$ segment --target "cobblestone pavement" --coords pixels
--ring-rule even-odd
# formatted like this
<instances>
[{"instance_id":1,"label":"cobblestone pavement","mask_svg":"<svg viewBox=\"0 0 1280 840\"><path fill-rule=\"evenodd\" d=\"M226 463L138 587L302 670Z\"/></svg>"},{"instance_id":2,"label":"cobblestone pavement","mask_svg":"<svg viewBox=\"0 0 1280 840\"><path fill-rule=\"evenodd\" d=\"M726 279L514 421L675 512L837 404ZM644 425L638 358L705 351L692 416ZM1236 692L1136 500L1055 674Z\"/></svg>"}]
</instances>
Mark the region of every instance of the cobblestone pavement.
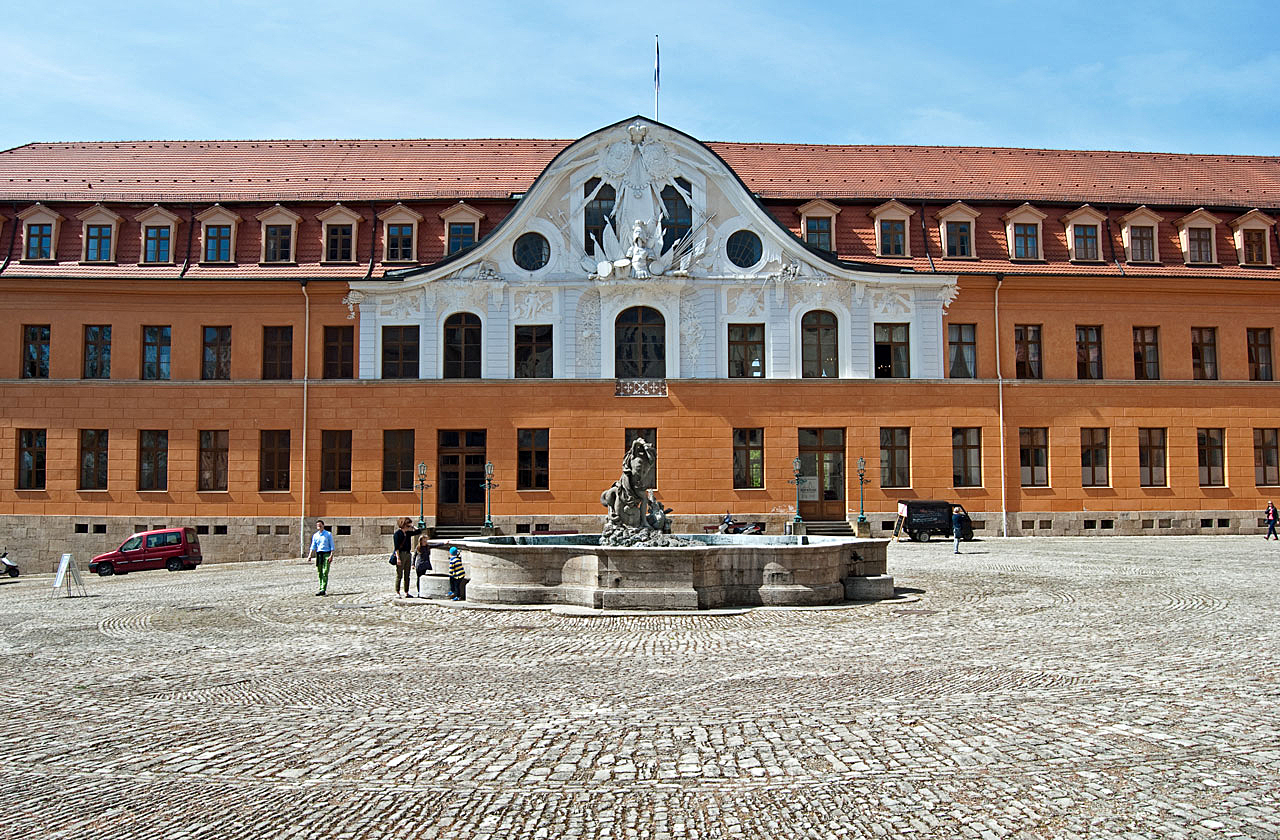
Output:
<instances>
[{"instance_id":1,"label":"cobblestone pavement","mask_svg":"<svg viewBox=\"0 0 1280 840\"><path fill-rule=\"evenodd\" d=\"M381 557L336 559L328 598L315 598L314 569L302 563L235 564L87 580L88 598L52 598L48 576L0 584L0 694L10 707L0 720L0 836L7 838L511 838L1250 837L1280 837L1280 545L1255 537L1123 538L986 540L954 557L949 543L891 545L890 570L919 600L828 610L758 610L736 615L591 617L394 604L390 571Z\"/></svg>"}]
</instances>

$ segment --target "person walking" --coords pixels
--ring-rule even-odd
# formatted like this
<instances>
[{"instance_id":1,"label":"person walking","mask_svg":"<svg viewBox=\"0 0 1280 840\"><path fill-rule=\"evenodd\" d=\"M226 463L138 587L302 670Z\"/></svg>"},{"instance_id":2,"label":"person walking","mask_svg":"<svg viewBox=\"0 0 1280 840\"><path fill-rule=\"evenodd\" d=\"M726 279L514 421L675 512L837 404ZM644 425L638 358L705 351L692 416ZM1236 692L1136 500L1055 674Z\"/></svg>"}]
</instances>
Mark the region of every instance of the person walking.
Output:
<instances>
[{"instance_id":1,"label":"person walking","mask_svg":"<svg viewBox=\"0 0 1280 840\"><path fill-rule=\"evenodd\" d=\"M320 589L314 594L325 597L332 554L334 550L334 542L332 534L326 529L323 520L316 520L316 529L311 541L309 555L315 557Z\"/></svg>"},{"instance_id":2,"label":"person walking","mask_svg":"<svg viewBox=\"0 0 1280 840\"><path fill-rule=\"evenodd\" d=\"M1264 512L1264 521L1266 522L1268 530L1264 539L1280 539L1277 535L1277 524L1280 523L1280 514L1272 501L1269 500L1266 508Z\"/></svg>"},{"instance_id":3,"label":"person walking","mask_svg":"<svg viewBox=\"0 0 1280 840\"><path fill-rule=\"evenodd\" d=\"M960 554L960 543L963 531L963 516L962 509L958 506L953 506L951 519L954 545L953 554Z\"/></svg>"},{"instance_id":4,"label":"person walking","mask_svg":"<svg viewBox=\"0 0 1280 840\"><path fill-rule=\"evenodd\" d=\"M455 601L464 600L463 587L465 572L461 558L459 549L454 546L449 548L449 571L451 600Z\"/></svg>"},{"instance_id":5,"label":"person walking","mask_svg":"<svg viewBox=\"0 0 1280 840\"><path fill-rule=\"evenodd\" d=\"M397 523L397 528L393 534L393 547L396 559L395 566L396 573L395 592L398 598L401 594L401 587L403 583L403 596L409 598L413 597L409 587L409 583L412 566L412 551L413 545L412 538L422 533L424 529L413 529L411 517L401 517Z\"/></svg>"},{"instance_id":6,"label":"person walking","mask_svg":"<svg viewBox=\"0 0 1280 840\"><path fill-rule=\"evenodd\" d=\"M430 561L430 547L428 537L424 534L419 537L415 561L416 583L415 589L417 597L421 598L421 579L426 573L432 569Z\"/></svg>"}]
</instances>

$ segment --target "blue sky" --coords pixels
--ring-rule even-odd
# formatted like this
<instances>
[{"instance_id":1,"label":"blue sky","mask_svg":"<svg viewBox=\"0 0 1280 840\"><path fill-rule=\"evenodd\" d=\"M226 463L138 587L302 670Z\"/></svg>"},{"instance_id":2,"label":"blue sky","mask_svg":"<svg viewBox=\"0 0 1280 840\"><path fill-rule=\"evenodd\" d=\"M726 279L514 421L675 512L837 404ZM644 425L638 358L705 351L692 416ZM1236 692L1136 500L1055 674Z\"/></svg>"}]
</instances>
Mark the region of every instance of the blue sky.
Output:
<instances>
[{"instance_id":1,"label":"blue sky","mask_svg":"<svg viewBox=\"0 0 1280 840\"><path fill-rule=\"evenodd\" d=\"M110 3L55 0L11 5L0 29L0 149L35 141L150 139L480 137L576 137L635 113L653 116L653 35L662 36L661 120L704 140L1042 147L1280 155L1280 2L1145 2L1066 4L996 0L953 2L595 2L504 3L481 0L438 2L218 2Z\"/></svg>"}]
</instances>

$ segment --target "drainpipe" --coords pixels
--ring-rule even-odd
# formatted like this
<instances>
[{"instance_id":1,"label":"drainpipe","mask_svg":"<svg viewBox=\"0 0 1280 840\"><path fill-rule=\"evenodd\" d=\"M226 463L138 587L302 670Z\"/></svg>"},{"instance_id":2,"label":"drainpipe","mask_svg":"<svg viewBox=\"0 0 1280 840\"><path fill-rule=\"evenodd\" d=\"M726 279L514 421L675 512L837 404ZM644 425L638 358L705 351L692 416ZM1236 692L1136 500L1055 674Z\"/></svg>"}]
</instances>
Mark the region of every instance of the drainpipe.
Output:
<instances>
[{"instance_id":1,"label":"drainpipe","mask_svg":"<svg viewBox=\"0 0 1280 840\"><path fill-rule=\"evenodd\" d=\"M1001 368L999 295L1004 274L996 274L997 285L994 293L995 341L995 354L998 389L1000 456L1000 489L1001 493L1002 537L1008 537L1007 484L1006 459L1006 436L1004 410L1002 366Z\"/></svg>"},{"instance_id":2,"label":"drainpipe","mask_svg":"<svg viewBox=\"0 0 1280 840\"><path fill-rule=\"evenodd\" d=\"M376 251L376 224L378 220L375 202L370 202L369 207L371 213L370 234L370 251L368 267L364 279L370 279L374 271Z\"/></svg>"},{"instance_id":3,"label":"drainpipe","mask_svg":"<svg viewBox=\"0 0 1280 840\"><path fill-rule=\"evenodd\" d=\"M936 273L936 267L931 253L928 229L925 218L925 204L922 200L920 203L920 220L926 256L930 265L931 272Z\"/></svg>"},{"instance_id":4,"label":"drainpipe","mask_svg":"<svg viewBox=\"0 0 1280 840\"><path fill-rule=\"evenodd\" d=\"M11 261L13 245L14 245L17 229L21 222L17 216L17 204L11 201L10 208L13 214L12 223L10 234L3 264L0 264L0 273L7 269Z\"/></svg>"},{"instance_id":5,"label":"drainpipe","mask_svg":"<svg viewBox=\"0 0 1280 840\"><path fill-rule=\"evenodd\" d=\"M190 267L191 259L191 252L193 236L194 220L194 206L188 205L189 216L188 223L189 221L186 237L186 254L183 265L179 274L179 278L184 277Z\"/></svg>"},{"instance_id":6,"label":"drainpipe","mask_svg":"<svg viewBox=\"0 0 1280 840\"><path fill-rule=\"evenodd\" d=\"M307 278L303 277L299 280L304 298L304 358L302 384L302 439L301 443L302 459L299 520L300 554L305 557L308 553L308 547L306 522L307 476L308 455L307 451L309 378L309 324L310 320L309 297L307 289Z\"/></svg>"},{"instance_id":7,"label":"drainpipe","mask_svg":"<svg viewBox=\"0 0 1280 840\"><path fill-rule=\"evenodd\" d=\"M1111 253L1111 257L1121 276L1125 276L1125 272L1124 267L1119 259L1115 249L1110 226L1110 214L1111 210L1110 205L1104 205L1105 219L1105 231L1107 246Z\"/></svg>"}]
</instances>

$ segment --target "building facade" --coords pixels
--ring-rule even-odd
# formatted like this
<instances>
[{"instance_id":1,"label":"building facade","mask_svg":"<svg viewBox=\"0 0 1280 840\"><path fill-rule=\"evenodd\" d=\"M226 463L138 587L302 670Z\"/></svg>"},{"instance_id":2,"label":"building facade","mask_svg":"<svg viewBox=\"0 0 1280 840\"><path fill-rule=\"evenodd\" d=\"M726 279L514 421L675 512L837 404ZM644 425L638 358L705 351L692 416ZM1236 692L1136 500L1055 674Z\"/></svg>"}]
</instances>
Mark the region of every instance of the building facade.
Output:
<instances>
[{"instance_id":1,"label":"building facade","mask_svg":"<svg viewBox=\"0 0 1280 840\"><path fill-rule=\"evenodd\" d=\"M493 524L503 532L597 528L626 443L639 434L657 443L659 493L679 528L698 529L725 512L771 523L850 520L865 510L874 534L890 529L898 498L944 498L965 504L982 534L1179 533L1252 529L1277 484L1280 403L1273 380L1280 159L1099 152L705 143L639 116L570 142L520 140L34 144L0 154L0 290L12 315L1 327L0 534L19 552L97 551L143 526L195 523L212 558L296 554L316 515L332 523L347 550L380 548L393 517L418 514L435 527Z\"/></svg>"}]
</instances>

